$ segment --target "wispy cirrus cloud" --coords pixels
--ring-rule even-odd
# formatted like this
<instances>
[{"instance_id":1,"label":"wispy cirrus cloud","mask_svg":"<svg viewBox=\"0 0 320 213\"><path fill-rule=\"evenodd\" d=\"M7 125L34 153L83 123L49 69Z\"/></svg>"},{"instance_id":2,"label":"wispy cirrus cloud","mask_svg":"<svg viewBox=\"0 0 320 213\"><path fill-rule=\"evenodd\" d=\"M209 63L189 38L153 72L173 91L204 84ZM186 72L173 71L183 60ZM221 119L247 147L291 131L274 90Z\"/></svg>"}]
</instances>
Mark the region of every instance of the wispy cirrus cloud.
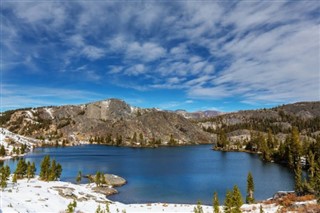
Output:
<instances>
[{"instance_id":1,"label":"wispy cirrus cloud","mask_svg":"<svg viewBox=\"0 0 320 213\"><path fill-rule=\"evenodd\" d=\"M290 102L304 100L320 100L320 65L319 59L320 51L319 14L320 4L316 1L285 1L201 2L130 2L126 4L122 2L41 2L15 3L5 2L1 12L3 28L1 44L4 48L4 78L13 81L17 73L22 73L24 77L40 75L44 73L54 76L56 72L76 84L89 82L95 84L113 86L140 91L162 91L169 94L171 89L180 92L185 98L218 100L235 99L240 102L265 104Z\"/></svg>"}]
</instances>

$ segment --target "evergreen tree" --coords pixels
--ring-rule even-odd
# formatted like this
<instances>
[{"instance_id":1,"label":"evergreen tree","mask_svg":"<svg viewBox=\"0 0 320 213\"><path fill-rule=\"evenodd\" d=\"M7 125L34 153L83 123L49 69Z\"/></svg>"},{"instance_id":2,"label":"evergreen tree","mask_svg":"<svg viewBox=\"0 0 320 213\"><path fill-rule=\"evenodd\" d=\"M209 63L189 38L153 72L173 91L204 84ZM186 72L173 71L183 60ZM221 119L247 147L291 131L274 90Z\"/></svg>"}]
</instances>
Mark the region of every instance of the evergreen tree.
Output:
<instances>
[{"instance_id":1,"label":"evergreen tree","mask_svg":"<svg viewBox=\"0 0 320 213\"><path fill-rule=\"evenodd\" d=\"M17 176L15 172L12 179L13 184L14 183L17 183Z\"/></svg>"},{"instance_id":2,"label":"evergreen tree","mask_svg":"<svg viewBox=\"0 0 320 213\"><path fill-rule=\"evenodd\" d=\"M7 168L8 166L4 167L1 167L0 170L0 184L2 189L6 188L7 186L7 181L10 175L10 169Z\"/></svg>"},{"instance_id":3,"label":"evergreen tree","mask_svg":"<svg viewBox=\"0 0 320 213\"><path fill-rule=\"evenodd\" d=\"M7 164L4 168L5 176L8 178L9 177L11 173L10 168Z\"/></svg>"},{"instance_id":4,"label":"evergreen tree","mask_svg":"<svg viewBox=\"0 0 320 213\"><path fill-rule=\"evenodd\" d=\"M34 178L35 176L36 169L35 164L36 163L32 162L31 167L31 171L30 175L31 173L31 178Z\"/></svg>"},{"instance_id":5,"label":"evergreen tree","mask_svg":"<svg viewBox=\"0 0 320 213\"><path fill-rule=\"evenodd\" d=\"M228 148L229 142L227 138L227 136L224 130L222 129L218 135L217 147L219 148L226 149Z\"/></svg>"},{"instance_id":6,"label":"evergreen tree","mask_svg":"<svg viewBox=\"0 0 320 213\"><path fill-rule=\"evenodd\" d=\"M226 194L226 197L224 203L224 209L225 213L230 213L232 212L233 202L233 194L232 192L228 190Z\"/></svg>"},{"instance_id":7,"label":"evergreen tree","mask_svg":"<svg viewBox=\"0 0 320 213\"><path fill-rule=\"evenodd\" d=\"M95 176L95 182L97 186L100 186L101 182L101 175L100 171L98 171Z\"/></svg>"},{"instance_id":8,"label":"evergreen tree","mask_svg":"<svg viewBox=\"0 0 320 213\"><path fill-rule=\"evenodd\" d=\"M135 131L134 134L132 138L132 142L136 143L137 141L137 133Z\"/></svg>"},{"instance_id":9,"label":"evergreen tree","mask_svg":"<svg viewBox=\"0 0 320 213\"><path fill-rule=\"evenodd\" d=\"M6 155L6 151L4 145L1 145L0 152L0 156L5 156Z\"/></svg>"},{"instance_id":10,"label":"evergreen tree","mask_svg":"<svg viewBox=\"0 0 320 213\"><path fill-rule=\"evenodd\" d=\"M49 176L48 181L54 181L56 176L56 171L57 167L56 162L54 159L51 163L50 172Z\"/></svg>"},{"instance_id":11,"label":"evergreen tree","mask_svg":"<svg viewBox=\"0 0 320 213\"><path fill-rule=\"evenodd\" d=\"M51 166L51 170L53 174L53 179L54 181L60 178L62 171L62 166L58 163L55 162L55 160L53 160L52 165L53 163L53 162L55 163L55 167L53 169L53 166Z\"/></svg>"},{"instance_id":12,"label":"evergreen tree","mask_svg":"<svg viewBox=\"0 0 320 213\"><path fill-rule=\"evenodd\" d=\"M102 172L101 177L101 184L104 185L107 183L105 177L105 176Z\"/></svg>"},{"instance_id":13,"label":"evergreen tree","mask_svg":"<svg viewBox=\"0 0 320 213\"><path fill-rule=\"evenodd\" d=\"M293 165L291 166L295 166L300 163L301 151L302 149L300 140L299 136L299 132L297 128L295 127L292 128L291 139L291 147L290 145L293 161Z\"/></svg>"},{"instance_id":14,"label":"evergreen tree","mask_svg":"<svg viewBox=\"0 0 320 213\"><path fill-rule=\"evenodd\" d=\"M174 138L172 134L171 133L170 138L168 144L168 145L173 146L174 146L178 143L177 142Z\"/></svg>"},{"instance_id":15,"label":"evergreen tree","mask_svg":"<svg viewBox=\"0 0 320 213\"><path fill-rule=\"evenodd\" d=\"M80 183L82 179L82 172L80 171L79 170L76 180L77 183Z\"/></svg>"},{"instance_id":16,"label":"evergreen tree","mask_svg":"<svg viewBox=\"0 0 320 213\"><path fill-rule=\"evenodd\" d=\"M40 174L40 179L45 180L45 181L49 180L50 170L50 156L48 155L46 155L42 161L40 167L41 167Z\"/></svg>"},{"instance_id":17,"label":"evergreen tree","mask_svg":"<svg viewBox=\"0 0 320 213\"><path fill-rule=\"evenodd\" d=\"M260 207L260 213L264 213L262 206L261 204Z\"/></svg>"},{"instance_id":18,"label":"evergreen tree","mask_svg":"<svg viewBox=\"0 0 320 213\"><path fill-rule=\"evenodd\" d=\"M110 211L109 202L107 200L106 205L106 213L110 213Z\"/></svg>"},{"instance_id":19,"label":"evergreen tree","mask_svg":"<svg viewBox=\"0 0 320 213\"><path fill-rule=\"evenodd\" d=\"M15 172L17 176L18 179L20 179L24 177L26 175L27 171L27 165L24 159L20 159L18 162Z\"/></svg>"},{"instance_id":20,"label":"evergreen tree","mask_svg":"<svg viewBox=\"0 0 320 213\"><path fill-rule=\"evenodd\" d=\"M302 177L302 170L300 164L297 164L295 170L295 192L299 195L301 194L303 190Z\"/></svg>"},{"instance_id":21,"label":"evergreen tree","mask_svg":"<svg viewBox=\"0 0 320 213\"><path fill-rule=\"evenodd\" d=\"M32 169L31 164L28 160L27 167L27 177L29 181L32 175Z\"/></svg>"},{"instance_id":22,"label":"evergreen tree","mask_svg":"<svg viewBox=\"0 0 320 213\"><path fill-rule=\"evenodd\" d=\"M241 209L240 209L243 203L243 201L241 193L237 185L236 184L233 188L232 199L234 208L232 209L232 213L241 213Z\"/></svg>"},{"instance_id":23,"label":"evergreen tree","mask_svg":"<svg viewBox=\"0 0 320 213\"><path fill-rule=\"evenodd\" d=\"M315 155L311 152L313 151L309 151L307 160L308 160L309 169L308 170L308 176L310 185L313 189L315 186L315 181L316 183L315 177L316 179L315 175L316 165L315 159Z\"/></svg>"},{"instance_id":24,"label":"evergreen tree","mask_svg":"<svg viewBox=\"0 0 320 213\"><path fill-rule=\"evenodd\" d=\"M214 192L213 203L214 213L219 213L220 212L219 209L219 201L217 192Z\"/></svg>"},{"instance_id":25,"label":"evergreen tree","mask_svg":"<svg viewBox=\"0 0 320 213\"><path fill-rule=\"evenodd\" d=\"M253 177L251 173L252 172L249 172L247 178L247 190L246 203L250 204L254 202L254 182Z\"/></svg>"},{"instance_id":26,"label":"evergreen tree","mask_svg":"<svg viewBox=\"0 0 320 213\"><path fill-rule=\"evenodd\" d=\"M75 211L75 209L77 205L76 201L74 199L74 201L69 203L66 210L65 209L66 213L74 213Z\"/></svg>"},{"instance_id":27,"label":"evergreen tree","mask_svg":"<svg viewBox=\"0 0 320 213\"><path fill-rule=\"evenodd\" d=\"M61 177L62 169L61 165L54 160L51 163L50 156L46 155L48 156L45 156L41 163L40 178L41 180L48 181L54 181Z\"/></svg>"},{"instance_id":28,"label":"evergreen tree","mask_svg":"<svg viewBox=\"0 0 320 213\"><path fill-rule=\"evenodd\" d=\"M198 206L194 207L194 213L203 213L203 210L202 205L200 200L199 202L198 200L197 205Z\"/></svg>"},{"instance_id":29,"label":"evergreen tree","mask_svg":"<svg viewBox=\"0 0 320 213\"><path fill-rule=\"evenodd\" d=\"M100 204L99 204L95 212L96 213L102 213L105 212L101 209Z\"/></svg>"},{"instance_id":30,"label":"evergreen tree","mask_svg":"<svg viewBox=\"0 0 320 213\"><path fill-rule=\"evenodd\" d=\"M316 165L315 180L315 184L314 188L318 203L320 204L320 164L318 164Z\"/></svg>"}]
</instances>

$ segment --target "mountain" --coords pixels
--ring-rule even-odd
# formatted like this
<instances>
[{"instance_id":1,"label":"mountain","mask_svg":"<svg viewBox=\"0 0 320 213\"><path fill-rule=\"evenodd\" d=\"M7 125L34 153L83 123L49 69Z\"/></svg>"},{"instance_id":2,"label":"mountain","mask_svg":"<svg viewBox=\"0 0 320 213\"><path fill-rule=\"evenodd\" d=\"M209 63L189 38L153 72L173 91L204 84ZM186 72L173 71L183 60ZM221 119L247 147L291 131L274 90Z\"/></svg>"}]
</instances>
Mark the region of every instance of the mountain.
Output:
<instances>
[{"instance_id":1,"label":"mountain","mask_svg":"<svg viewBox=\"0 0 320 213\"><path fill-rule=\"evenodd\" d=\"M206 131L213 133L218 133L223 131L227 134L228 138L231 142L242 142L246 140L250 140L252 133L257 134L259 132L266 135L269 130L281 141L284 141L287 135L291 133L292 127L297 127L303 140L309 140L313 141L317 136L320 136L320 101L315 102L301 102L279 106L270 109L248 110L225 114L199 121L198 124L200 126Z\"/></svg>"},{"instance_id":2,"label":"mountain","mask_svg":"<svg viewBox=\"0 0 320 213\"><path fill-rule=\"evenodd\" d=\"M44 140L48 138L47 142L55 143L59 144L64 143L76 143L82 141L87 141L100 143L104 143L112 145L131 146L183 145L191 144L212 143L216 141L214 135L205 132L198 125L194 125L191 121L176 113L172 112L162 111L155 109L144 109L131 106L123 101L116 99L110 99L91 103L79 105L72 105L53 107L45 107L22 109L4 112L0 118L0 122L1 126L15 133Z\"/></svg>"},{"instance_id":3,"label":"mountain","mask_svg":"<svg viewBox=\"0 0 320 213\"><path fill-rule=\"evenodd\" d=\"M173 112L183 116L184 117L188 119L198 120L201 119L210 118L223 114L223 113L218 111L212 110L201 111L193 112L188 112L185 110L180 109Z\"/></svg>"},{"instance_id":4,"label":"mountain","mask_svg":"<svg viewBox=\"0 0 320 213\"><path fill-rule=\"evenodd\" d=\"M41 141L31 138L22 136L11 132L5 129L1 128L0 129L0 145L4 147L6 153L2 153L2 156L0 156L0 159L4 159L8 158L9 154L12 153L11 155L20 155L32 149L41 143Z\"/></svg>"}]
</instances>

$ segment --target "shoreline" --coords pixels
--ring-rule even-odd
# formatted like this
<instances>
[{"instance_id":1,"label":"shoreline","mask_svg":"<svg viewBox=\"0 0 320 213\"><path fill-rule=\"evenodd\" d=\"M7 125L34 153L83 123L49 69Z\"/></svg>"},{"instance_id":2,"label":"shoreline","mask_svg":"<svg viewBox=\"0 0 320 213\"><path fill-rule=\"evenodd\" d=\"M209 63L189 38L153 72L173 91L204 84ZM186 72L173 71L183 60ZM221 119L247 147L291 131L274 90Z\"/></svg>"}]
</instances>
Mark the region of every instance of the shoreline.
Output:
<instances>
[{"instance_id":1,"label":"shoreline","mask_svg":"<svg viewBox=\"0 0 320 213\"><path fill-rule=\"evenodd\" d=\"M92 184L74 184L69 182L57 181L47 182L39 180L37 176L29 180L25 179L20 179L16 184L12 183L12 174L6 188L0 194L1 198L0 201L2 213L17 212L65 212L67 206L75 200L77 204L74 212L80 212L93 213L100 207L101 210L106 210L108 202L108 207L111 212L179 212L188 212L192 213L197 205L195 204L157 203L144 203L126 204L108 199L107 197L100 193L94 192ZM283 208L279 203L267 200L259 203L251 204L243 204L241 208L242 212L247 212L256 213L260 212L260 206L262 206L264 213L273 213L277 212ZM316 200L309 200L301 202L296 202L292 205L308 206L307 205L316 205ZM204 213L213 213L213 206L201 205ZM220 204L219 208L222 213L223 211L223 206Z\"/></svg>"}]
</instances>

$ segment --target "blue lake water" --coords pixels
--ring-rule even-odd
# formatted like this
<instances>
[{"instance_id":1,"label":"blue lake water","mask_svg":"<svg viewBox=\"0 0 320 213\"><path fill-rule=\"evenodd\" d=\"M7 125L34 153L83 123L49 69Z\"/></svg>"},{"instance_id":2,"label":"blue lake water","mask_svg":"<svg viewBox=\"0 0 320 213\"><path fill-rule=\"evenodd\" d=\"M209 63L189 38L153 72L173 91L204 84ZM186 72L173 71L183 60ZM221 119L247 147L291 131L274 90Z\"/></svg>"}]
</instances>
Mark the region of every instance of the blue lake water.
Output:
<instances>
[{"instance_id":1,"label":"blue lake water","mask_svg":"<svg viewBox=\"0 0 320 213\"><path fill-rule=\"evenodd\" d=\"M258 156L253 154L232 152L226 153L211 150L211 146L209 145L178 147L163 147L155 149L144 149L95 145L80 146L60 148L38 148L31 153L25 156L26 160L36 163L37 168L40 168L40 163L44 155L49 155L61 164L63 169L60 180L75 182L75 178L79 170L84 174L93 174L99 171L106 173L116 174L125 178L129 183L116 189L121 193L108 197L112 200L126 203L155 202L188 203L195 203L199 200L206 204L211 204L214 191L218 192L221 204L222 203L227 189L231 189L237 183L244 197L246 192L246 180L249 170L253 174L255 186L255 196L256 200L266 199L270 197L276 192L282 190L292 190L294 186L294 174L285 167L272 163L266 163L261 161ZM17 162L16 160L9 160L4 162L14 170Z\"/></svg>"}]
</instances>

